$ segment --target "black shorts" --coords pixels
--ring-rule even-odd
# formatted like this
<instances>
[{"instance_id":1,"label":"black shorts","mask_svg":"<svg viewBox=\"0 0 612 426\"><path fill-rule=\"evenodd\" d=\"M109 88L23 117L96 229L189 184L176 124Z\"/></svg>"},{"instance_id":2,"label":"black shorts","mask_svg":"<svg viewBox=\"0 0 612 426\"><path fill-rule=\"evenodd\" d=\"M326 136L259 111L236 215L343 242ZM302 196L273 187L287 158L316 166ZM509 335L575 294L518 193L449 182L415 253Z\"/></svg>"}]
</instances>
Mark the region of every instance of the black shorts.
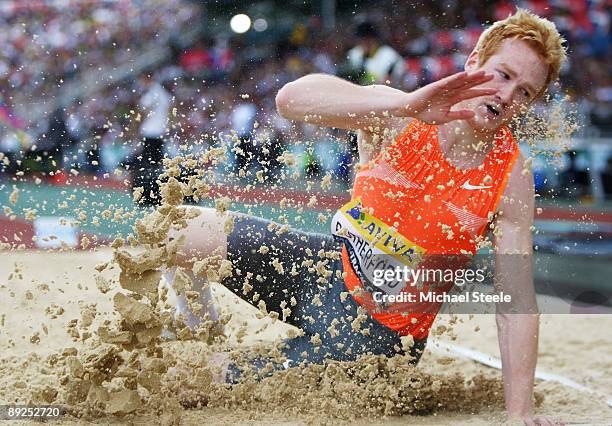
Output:
<instances>
[{"instance_id":1,"label":"black shorts","mask_svg":"<svg viewBox=\"0 0 612 426\"><path fill-rule=\"evenodd\" d=\"M373 319L362 309L358 312L359 305L347 291L342 276L342 262L338 255L341 251L341 244L330 235L303 232L295 229L279 232L281 225L256 217L235 213L235 226L228 238L228 259L234 264L234 274L223 281L223 285L240 297L257 307L260 300L264 301L268 312L276 312L283 320L283 308L291 311L284 321L303 330L304 335L284 341L281 351L287 361L282 364L273 364L275 369L282 369L301 364L322 364L328 359L343 361L353 361L365 354L392 356L404 353L399 334ZM417 363L424 349L426 340L415 341L410 351L413 363ZM250 368L261 369L272 361L264 358L258 358L250 361ZM235 364L231 364L229 382L236 382L242 370Z\"/></svg>"}]
</instances>

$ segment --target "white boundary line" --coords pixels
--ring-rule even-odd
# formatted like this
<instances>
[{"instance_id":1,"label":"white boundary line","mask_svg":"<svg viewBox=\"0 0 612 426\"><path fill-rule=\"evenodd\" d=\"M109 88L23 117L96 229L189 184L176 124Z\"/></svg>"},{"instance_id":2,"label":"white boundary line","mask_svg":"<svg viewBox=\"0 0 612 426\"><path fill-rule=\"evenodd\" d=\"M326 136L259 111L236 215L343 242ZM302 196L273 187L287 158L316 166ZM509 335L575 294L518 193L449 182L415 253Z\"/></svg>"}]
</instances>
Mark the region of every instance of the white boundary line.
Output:
<instances>
[{"instance_id":1,"label":"white boundary line","mask_svg":"<svg viewBox=\"0 0 612 426\"><path fill-rule=\"evenodd\" d=\"M429 339L431 343L426 346L434 352L442 353L445 352L451 352L473 360L487 366L501 370L501 361L500 359L484 353L449 343L443 342L437 339ZM593 394L605 398L607 404L612 408L612 397L602 392L588 388L568 378L559 375L546 372L536 368L535 377L547 381L554 381L583 392Z\"/></svg>"}]
</instances>

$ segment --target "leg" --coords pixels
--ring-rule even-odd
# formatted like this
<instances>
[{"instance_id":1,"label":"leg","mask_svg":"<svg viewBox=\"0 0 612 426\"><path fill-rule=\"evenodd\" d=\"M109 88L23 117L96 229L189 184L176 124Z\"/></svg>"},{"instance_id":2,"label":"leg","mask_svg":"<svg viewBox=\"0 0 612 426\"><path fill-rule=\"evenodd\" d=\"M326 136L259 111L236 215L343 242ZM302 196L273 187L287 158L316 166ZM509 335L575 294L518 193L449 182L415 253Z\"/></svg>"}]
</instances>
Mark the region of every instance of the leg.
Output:
<instances>
[{"instance_id":1,"label":"leg","mask_svg":"<svg viewBox=\"0 0 612 426\"><path fill-rule=\"evenodd\" d=\"M204 320L209 319L215 321L219 318L212 299L211 291L204 277L196 277L191 270L195 261L204 259L216 254L224 261L227 256L227 237L223 229L229 214L222 214L212 208L190 207L199 209L202 213L190 222L188 227L179 231L174 230L170 232L169 238L173 239L181 237L185 238L184 243L177 254L177 265L184 268L193 284L192 290L199 293L198 303L204 308L197 314L192 311L184 294L177 295L177 316L180 316L186 325L194 331ZM176 267L165 272L166 283L174 283Z\"/></svg>"},{"instance_id":2,"label":"leg","mask_svg":"<svg viewBox=\"0 0 612 426\"><path fill-rule=\"evenodd\" d=\"M281 318L287 316L289 311L293 310L298 301L312 301L320 277L314 268L302 265L306 260L314 263L330 261L318 255L320 249L332 250L333 238L317 234L312 234L290 229L282 233L277 232L281 225L262 219L237 213L219 213L213 208L200 208L201 215L192 220L187 228L170 233L170 238L178 238L184 236L185 240L177 256L177 265L190 270L195 260L202 260L213 255L219 256L221 260L230 260L235 268L232 276L223 280L222 284L241 298L257 307L261 301L265 302L266 310L277 312ZM303 327L306 314L300 310L298 305L295 312L284 318L287 322L298 327ZM210 304L210 292L203 278L192 278L194 282L194 290L200 291L204 300ZM224 227L231 215L235 225L229 236L224 232ZM192 313L183 311L183 315L192 316L190 323L199 323ZM167 282L172 282L171 270L166 275ZM184 304L179 298L179 311Z\"/></svg>"},{"instance_id":3,"label":"leg","mask_svg":"<svg viewBox=\"0 0 612 426\"><path fill-rule=\"evenodd\" d=\"M184 242L177 254L177 265L186 268L191 269L193 265L194 261L201 260L214 255L220 256L223 260L227 259L227 243L228 239L224 229L225 224L230 216L230 212L222 213L213 208L209 208L189 206L190 209L197 209L201 212L199 216L191 220L187 227L178 231L172 230L169 235L169 239L174 239L184 237Z\"/></svg>"},{"instance_id":4,"label":"leg","mask_svg":"<svg viewBox=\"0 0 612 426\"><path fill-rule=\"evenodd\" d=\"M227 259L231 261L234 267L234 274L224 280L222 284L241 298L256 306L263 300L267 310L275 312L288 323L301 328L304 320L296 306L300 301L312 301L317 285L324 285L320 280L321 276L314 266L323 261L329 268L330 260L318 254L321 249L334 250L333 239L325 235L290 229L280 233L281 225L265 219L234 213L234 228L227 241Z\"/></svg>"},{"instance_id":5,"label":"leg","mask_svg":"<svg viewBox=\"0 0 612 426\"><path fill-rule=\"evenodd\" d=\"M265 300L268 311L275 311L280 314L290 310L290 315L284 321L303 330L305 335L285 341L281 349L284 362L275 361L265 356L240 362L241 367L229 362L227 380L237 383L246 371L259 379L275 371L302 364L322 364L328 359L343 361L353 361L366 354L393 356L404 352L399 334L361 313L358 305L347 292L342 277L342 265L340 259L328 254L340 253L341 245L328 235L308 233L292 229L281 233L272 228L276 224L263 219L238 215L233 232L228 236L227 255L239 272L224 281L224 285L240 297L255 305L257 300ZM415 364L420 358L425 342L420 340L411 348L410 354Z\"/></svg>"},{"instance_id":6,"label":"leg","mask_svg":"<svg viewBox=\"0 0 612 426\"><path fill-rule=\"evenodd\" d=\"M216 253L222 258L232 261L236 272L221 283L240 297L256 306L259 300L265 301L267 310L284 314L286 309L291 311L285 321L303 330L305 335L286 340L281 351L286 360L283 364L275 363L266 358L257 358L246 362L250 371L255 370L255 377L260 378L270 373L264 366L272 364L274 371L301 364L322 364L327 359L352 361L366 354L391 356L404 353L399 335L366 315L360 315L359 306L347 292L341 277L341 262L319 254L321 248L328 252L338 251L340 247L331 236L307 233L291 229L282 233L275 231L273 222L236 213L220 214L212 209L202 209L202 214L186 228L173 236L185 235L186 240L178 259L180 266L189 267L194 259L202 259ZM228 364L228 380L235 382L242 376L243 369L234 364ZM413 362L417 362L425 345L425 341L417 341L411 350ZM229 214L234 216L234 228L228 237L222 230ZM322 273L321 268L313 268L317 265L324 265L329 273Z\"/></svg>"},{"instance_id":7,"label":"leg","mask_svg":"<svg viewBox=\"0 0 612 426\"><path fill-rule=\"evenodd\" d=\"M237 383L245 378L252 378L259 380L275 372L300 365L323 364L328 360L345 361L355 361L365 355L383 355L387 357L406 354L399 335L395 332L367 316L360 315L359 306L352 297L346 293L346 289L342 280L335 272L341 270L341 261L334 264L329 286L312 286L311 296L300 299L295 309L295 316L299 319L305 334L285 341L280 350L284 360L280 361L267 357L258 356L240 360L236 363L227 362L226 382ZM425 348L426 340L418 340L409 348L410 363L417 364ZM317 303L311 303L316 294Z\"/></svg>"}]
</instances>

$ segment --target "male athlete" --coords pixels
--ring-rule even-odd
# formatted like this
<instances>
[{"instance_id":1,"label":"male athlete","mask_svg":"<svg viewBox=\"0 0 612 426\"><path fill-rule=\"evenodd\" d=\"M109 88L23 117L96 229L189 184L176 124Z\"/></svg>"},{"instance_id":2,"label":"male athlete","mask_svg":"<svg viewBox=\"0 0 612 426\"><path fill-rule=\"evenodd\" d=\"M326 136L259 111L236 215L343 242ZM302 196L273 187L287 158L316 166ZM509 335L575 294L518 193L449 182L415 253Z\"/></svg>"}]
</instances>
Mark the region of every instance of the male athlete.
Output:
<instances>
[{"instance_id":1,"label":"male athlete","mask_svg":"<svg viewBox=\"0 0 612 426\"><path fill-rule=\"evenodd\" d=\"M487 229L495 228L496 284L512 297L513 315L508 307L497 305L497 321L507 413L513 418L523 418L526 424L553 424L549 419L531 414L539 325L531 265L534 194L533 179L507 126L545 92L548 84L556 79L565 56L563 41L553 23L522 10L485 30L466 62L464 71L408 93L383 85L359 86L330 75L310 74L284 86L275 97L279 113L285 117L322 126L358 131L360 163L355 178L351 202L341 207L331 223L334 236L305 233L249 216L206 209L185 229L172 235L187 237L179 260L184 267L215 253L232 262L233 275L222 280L223 285L256 306L263 301L267 310L279 312L287 322L303 330L305 335L287 340L282 351L287 360L282 366L264 359L254 363L256 368L280 369L303 363L323 363L325 359L354 360L365 353L390 356L403 352L400 337L410 335L415 339L410 354L417 363L440 304L402 304L400 310L378 305L371 285L373 252L391 253L389 247L410 247L410 254L466 255L475 253ZM189 326L196 327L202 319L189 311L185 300L179 299L178 311ZM206 314L217 317L208 290L202 289L200 303L210 308ZM245 373L231 363L226 379L232 382ZM521 268L503 260L513 254L528 259ZM234 229L227 235L222 231L229 217L234 219ZM202 280L194 280L202 288Z\"/></svg>"}]
</instances>

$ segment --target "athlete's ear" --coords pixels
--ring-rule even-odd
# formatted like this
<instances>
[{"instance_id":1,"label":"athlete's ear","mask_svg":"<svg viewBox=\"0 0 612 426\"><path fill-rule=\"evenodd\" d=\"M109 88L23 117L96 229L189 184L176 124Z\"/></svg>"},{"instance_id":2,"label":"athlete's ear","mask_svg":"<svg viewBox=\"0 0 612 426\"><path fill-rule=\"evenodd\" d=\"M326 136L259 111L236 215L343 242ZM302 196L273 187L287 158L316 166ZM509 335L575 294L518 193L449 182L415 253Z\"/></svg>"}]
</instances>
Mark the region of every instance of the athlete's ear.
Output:
<instances>
[{"instance_id":1,"label":"athlete's ear","mask_svg":"<svg viewBox=\"0 0 612 426\"><path fill-rule=\"evenodd\" d=\"M479 65L479 61L478 52L475 48L470 54L467 59L464 66L464 70L467 71L473 71L477 69Z\"/></svg>"}]
</instances>

